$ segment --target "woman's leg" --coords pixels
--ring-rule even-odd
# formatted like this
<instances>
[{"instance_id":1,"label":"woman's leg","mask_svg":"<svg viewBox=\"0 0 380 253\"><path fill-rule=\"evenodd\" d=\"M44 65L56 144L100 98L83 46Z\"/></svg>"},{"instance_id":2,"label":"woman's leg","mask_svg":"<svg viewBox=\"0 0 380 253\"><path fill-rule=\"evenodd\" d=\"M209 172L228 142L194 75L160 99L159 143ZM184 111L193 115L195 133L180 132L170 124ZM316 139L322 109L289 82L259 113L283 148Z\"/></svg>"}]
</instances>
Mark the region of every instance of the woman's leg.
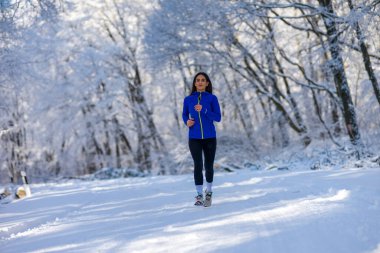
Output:
<instances>
[{"instance_id":1,"label":"woman's leg","mask_svg":"<svg viewBox=\"0 0 380 253\"><path fill-rule=\"evenodd\" d=\"M196 187L198 194L202 194L203 182L203 175L202 171L203 169L202 148L202 140L200 139L189 139L189 147L194 163L194 179Z\"/></svg>"},{"instance_id":2,"label":"woman's leg","mask_svg":"<svg viewBox=\"0 0 380 253\"><path fill-rule=\"evenodd\" d=\"M205 170L207 185L207 190L208 192L212 192L212 185L214 173L214 167L213 169L214 164L214 160L216 151L216 147L217 143L216 138L212 138L208 139L204 139L203 152L204 152L205 160Z\"/></svg>"}]
</instances>

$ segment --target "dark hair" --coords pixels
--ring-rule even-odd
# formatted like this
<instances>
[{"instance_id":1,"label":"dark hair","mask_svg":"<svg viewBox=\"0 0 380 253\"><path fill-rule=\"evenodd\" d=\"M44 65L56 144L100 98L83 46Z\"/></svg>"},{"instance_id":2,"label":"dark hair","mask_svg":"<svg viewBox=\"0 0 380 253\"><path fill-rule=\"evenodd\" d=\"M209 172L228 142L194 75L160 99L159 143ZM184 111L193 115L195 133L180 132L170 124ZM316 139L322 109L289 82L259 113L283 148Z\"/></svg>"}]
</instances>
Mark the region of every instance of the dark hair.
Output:
<instances>
[{"instance_id":1,"label":"dark hair","mask_svg":"<svg viewBox=\"0 0 380 253\"><path fill-rule=\"evenodd\" d=\"M196 79L199 75L203 75L206 79L207 83L208 81L208 86L206 87L206 91L212 94L212 83L209 77L206 73L202 72L198 72L195 76L193 80L192 88L191 93L195 92L196 91L195 82L196 84Z\"/></svg>"}]
</instances>

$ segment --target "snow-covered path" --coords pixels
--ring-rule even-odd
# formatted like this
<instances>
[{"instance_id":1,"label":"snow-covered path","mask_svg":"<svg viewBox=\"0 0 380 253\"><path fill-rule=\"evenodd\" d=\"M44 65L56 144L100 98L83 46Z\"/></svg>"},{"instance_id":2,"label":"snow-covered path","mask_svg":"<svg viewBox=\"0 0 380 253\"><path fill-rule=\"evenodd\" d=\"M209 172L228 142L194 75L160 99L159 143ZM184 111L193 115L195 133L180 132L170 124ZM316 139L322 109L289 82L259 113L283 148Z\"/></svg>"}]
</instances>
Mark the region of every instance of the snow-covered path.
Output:
<instances>
[{"instance_id":1,"label":"snow-covered path","mask_svg":"<svg viewBox=\"0 0 380 253\"><path fill-rule=\"evenodd\" d=\"M145 178L131 178L114 180L85 182L73 181L57 184L32 185L33 197L0 206L0 249L1 253L12 252L268 252L335 252L380 252L380 169L361 169L347 170L313 171L240 171L232 173L216 173L213 206L209 208L193 206L194 189L192 175L168 176Z\"/></svg>"}]
</instances>

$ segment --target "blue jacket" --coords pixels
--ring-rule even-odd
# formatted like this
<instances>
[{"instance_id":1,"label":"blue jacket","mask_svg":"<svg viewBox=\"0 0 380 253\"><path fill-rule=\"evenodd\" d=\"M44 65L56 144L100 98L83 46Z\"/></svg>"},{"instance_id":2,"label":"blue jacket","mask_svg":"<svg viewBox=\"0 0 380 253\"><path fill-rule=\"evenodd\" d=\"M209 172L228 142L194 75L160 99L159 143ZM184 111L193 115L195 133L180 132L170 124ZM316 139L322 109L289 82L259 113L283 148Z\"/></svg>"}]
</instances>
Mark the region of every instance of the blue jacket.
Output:
<instances>
[{"instance_id":1,"label":"blue jacket","mask_svg":"<svg viewBox=\"0 0 380 253\"><path fill-rule=\"evenodd\" d=\"M206 92L194 92L190 95L185 98L184 100L182 117L186 126L187 121L190 117L195 120L195 124L189 128L189 139L197 139L216 138L216 133L214 123L214 121L221 122L221 115L220 108L217 97L214 95L205 91ZM194 108L198 103L202 105L202 109L199 113Z\"/></svg>"}]
</instances>

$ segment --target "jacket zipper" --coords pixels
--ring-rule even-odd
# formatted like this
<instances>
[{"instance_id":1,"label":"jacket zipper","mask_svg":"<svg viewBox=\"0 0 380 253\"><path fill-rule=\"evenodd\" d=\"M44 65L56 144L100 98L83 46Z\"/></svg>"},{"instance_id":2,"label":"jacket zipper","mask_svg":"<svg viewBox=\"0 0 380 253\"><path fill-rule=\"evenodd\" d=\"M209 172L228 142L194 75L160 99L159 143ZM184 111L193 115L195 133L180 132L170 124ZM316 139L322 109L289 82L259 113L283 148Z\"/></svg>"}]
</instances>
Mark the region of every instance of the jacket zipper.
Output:
<instances>
[{"instance_id":1,"label":"jacket zipper","mask_svg":"<svg viewBox=\"0 0 380 253\"><path fill-rule=\"evenodd\" d=\"M201 129L201 133L202 139L204 139L203 128L201 117L200 111L198 112L200 123ZM201 96L201 92L198 97L198 106L200 104Z\"/></svg>"}]
</instances>

